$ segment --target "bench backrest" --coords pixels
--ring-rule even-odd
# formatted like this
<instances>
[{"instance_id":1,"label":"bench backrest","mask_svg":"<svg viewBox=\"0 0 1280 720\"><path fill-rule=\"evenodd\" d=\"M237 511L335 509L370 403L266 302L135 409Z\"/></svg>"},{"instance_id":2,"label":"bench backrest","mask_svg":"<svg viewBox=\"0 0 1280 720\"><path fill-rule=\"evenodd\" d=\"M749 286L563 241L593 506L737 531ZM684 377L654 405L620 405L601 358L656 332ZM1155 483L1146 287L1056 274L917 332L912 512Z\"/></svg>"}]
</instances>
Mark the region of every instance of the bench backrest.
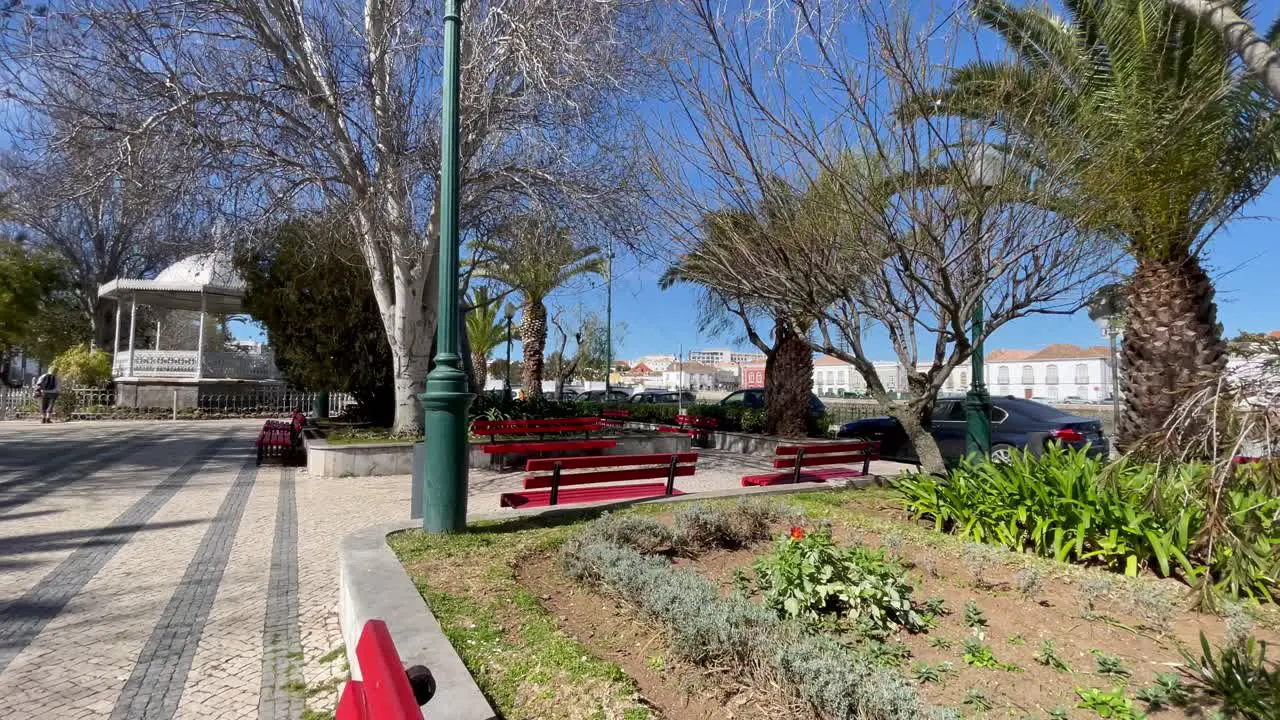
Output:
<instances>
[{"instance_id":1,"label":"bench backrest","mask_svg":"<svg viewBox=\"0 0 1280 720\"><path fill-rule=\"evenodd\" d=\"M525 489L552 488L557 464L560 471L559 482L560 486L618 482L649 479L690 476L695 475L697 452L579 457L529 459L526 464ZM671 462L676 462L675 473L671 474ZM584 472L566 472L575 470Z\"/></svg>"},{"instance_id":2,"label":"bench backrest","mask_svg":"<svg viewBox=\"0 0 1280 720\"><path fill-rule=\"evenodd\" d=\"M796 468L798 456L802 467L863 463L869 460L876 460L879 456L879 442L860 441L843 443L820 443L800 445L781 445L776 448L775 468L779 469Z\"/></svg>"},{"instance_id":3,"label":"bench backrest","mask_svg":"<svg viewBox=\"0 0 1280 720\"><path fill-rule=\"evenodd\" d=\"M599 419L590 417L579 417L575 418L555 418L495 420L477 419L472 422L472 428L494 429L503 428L521 429L554 426L594 425L599 423Z\"/></svg>"},{"instance_id":4,"label":"bench backrest","mask_svg":"<svg viewBox=\"0 0 1280 720\"><path fill-rule=\"evenodd\" d=\"M348 682L344 688L335 713L336 720L422 720L422 713L399 656L385 623L380 618L367 621L357 642L356 653L363 680Z\"/></svg>"},{"instance_id":5,"label":"bench backrest","mask_svg":"<svg viewBox=\"0 0 1280 720\"><path fill-rule=\"evenodd\" d=\"M621 409L607 409L602 411L601 416L608 418L629 418L631 414L629 410Z\"/></svg>"},{"instance_id":6,"label":"bench backrest","mask_svg":"<svg viewBox=\"0 0 1280 720\"><path fill-rule=\"evenodd\" d=\"M695 428L708 429L713 429L718 426L718 422L715 418L682 414L676 416L676 422L681 425L687 425Z\"/></svg>"}]
</instances>

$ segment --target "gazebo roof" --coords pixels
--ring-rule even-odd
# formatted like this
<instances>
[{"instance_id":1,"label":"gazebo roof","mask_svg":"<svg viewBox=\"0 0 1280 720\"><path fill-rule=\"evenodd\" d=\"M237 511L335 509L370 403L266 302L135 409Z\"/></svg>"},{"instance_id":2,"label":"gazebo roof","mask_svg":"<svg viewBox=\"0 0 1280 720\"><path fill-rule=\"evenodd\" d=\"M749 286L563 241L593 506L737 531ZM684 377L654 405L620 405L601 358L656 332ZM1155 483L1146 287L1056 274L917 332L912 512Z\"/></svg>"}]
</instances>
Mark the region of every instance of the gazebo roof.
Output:
<instances>
[{"instance_id":1,"label":"gazebo roof","mask_svg":"<svg viewBox=\"0 0 1280 720\"><path fill-rule=\"evenodd\" d=\"M243 278L236 273L228 256L220 253L196 254L185 258L164 269L153 279L117 279L99 286L98 296L120 301L134 299L141 304L157 307L201 311L203 295L204 308L210 313L222 315L240 313L245 286Z\"/></svg>"}]
</instances>

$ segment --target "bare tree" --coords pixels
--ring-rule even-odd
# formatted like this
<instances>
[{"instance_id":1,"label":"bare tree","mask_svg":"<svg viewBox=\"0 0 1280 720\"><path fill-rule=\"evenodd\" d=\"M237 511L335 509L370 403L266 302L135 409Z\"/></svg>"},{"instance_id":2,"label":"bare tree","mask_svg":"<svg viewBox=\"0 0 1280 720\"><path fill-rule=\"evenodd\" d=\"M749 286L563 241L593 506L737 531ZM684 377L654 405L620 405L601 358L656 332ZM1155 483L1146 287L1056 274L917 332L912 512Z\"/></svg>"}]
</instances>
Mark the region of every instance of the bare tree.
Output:
<instances>
[{"instance_id":1,"label":"bare tree","mask_svg":"<svg viewBox=\"0 0 1280 720\"><path fill-rule=\"evenodd\" d=\"M551 317L552 324L560 338L559 348L553 355L546 364L550 367L556 379L554 398L559 399L563 397L565 384L576 374L584 354L583 341L583 334L581 330L576 331L572 334L575 350L571 359L566 354L569 337L562 324L562 313L558 312Z\"/></svg>"},{"instance_id":2,"label":"bare tree","mask_svg":"<svg viewBox=\"0 0 1280 720\"><path fill-rule=\"evenodd\" d=\"M80 126L113 136L121 165L135 165L134 141L164 128L177 128L218 161L219 172L247 184L262 209L281 203L348 207L393 354L397 430L408 430L421 423L414 397L423 389L435 321L441 46L439 4L403 0L325 0L306 4L267 0L182 1L140 5L122 0L71 0L46 17L26 14L9 23L4 69L8 96L28 105L76 118ZM460 114L463 233L476 232L491 215L540 204L567 213L599 209L597 226L605 226L631 194L632 165L626 147L626 99L648 71L643 56L652 43L647 4L636 0L496 0L465 5Z\"/></svg>"},{"instance_id":3,"label":"bare tree","mask_svg":"<svg viewBox=\"0 0 1280 720\"><path fill-rule=\"evenodd\" d=\"M1115 256L1109 246L1080 231L1080 213L1069 207L1048 208L1053 189L1071 181L1009 138L998 149L990 147L983 122L924 117L913 108L945 74L963 30L947 16L917 17L907 3L868 4L854 0L786 0L746 4L691 0L686 15L691 62L671 69L683 112L680 123L663 126L655 149L668 168L664 178L682 257L682 273L728 297L747 298L799 326L812 323L813 332L802 335L809 348L850 362L866 382L871 396L903 424L927 470L942 471L942 456L928 431L937 394L949 374L971 354L970 317L985 305L985 338L1013 319L1033 314L1071 313L1080 307ZM867 337L873 330L884 334L907 378L906 400L895 400L875 370ZM751 224L715 221L726 213L751 215L770 232L755 232Z\"/></svg>"},{"instance_id":4,"label":"bare tree","mask_svg":"<svg viewBox=\"0 0 1280 720\"><path fill-rule=\"evenodd\" d=\"M51 249L66 262L80 309L92 323L92 342L97 348L111 350L114 332L113 303L98 300L98 285L120 277L146 277L198 245L211 230L211 219L204 201L193 192L190 173L176 163L173 148L157 138L136 150L150 167L124 172L101 156L104 151L113 154L109 140L75 133L73 128L54 122L40 130L23 133L25 152L8 153L0 162L0 193L8 196L12 221L30 230L35 244ZM53 145L40 142L56 136L62 138Z\"/></svg>"}]
</instances>

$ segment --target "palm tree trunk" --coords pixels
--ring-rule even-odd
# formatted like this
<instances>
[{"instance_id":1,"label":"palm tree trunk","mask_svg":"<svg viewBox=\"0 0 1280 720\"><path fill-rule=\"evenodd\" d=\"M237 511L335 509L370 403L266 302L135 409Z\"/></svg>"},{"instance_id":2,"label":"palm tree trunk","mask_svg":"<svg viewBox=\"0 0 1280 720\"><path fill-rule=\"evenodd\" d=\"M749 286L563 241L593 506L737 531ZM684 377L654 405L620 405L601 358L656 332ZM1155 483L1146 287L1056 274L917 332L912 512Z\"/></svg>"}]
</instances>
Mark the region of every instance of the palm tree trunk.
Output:
<instances>
[{"instance_id":1,"label":"palm tree trunk","mask_svg":"<svg viewBox=\"0 0 1280 720\"><path fill-rule=\"evenodd\" d=\"M1217 320L1213 284L1195 256L1176 261L1140 260L1131 281L1128 302L1129 317L1122 345L1120 386L1124 396L1124 407L1119 420L1118 439L1122 448L1158 431L1188 390L1218 379L1226 366L1227 356L1221 327Z\"/></svg>"},{"instance_id":2,"label":"palm tree trunk","mask_svg":"<svg viewBox=\"0 0 1280 720\"><path fill-rule=\"evenodd\" d=\"M486 355L478 352L473 351L471 354L472 364L472 381L475 387L475 392L483 392L488 378L487 361Z\"/></svg>"},{"instance_id":3,"label":"palm tree trunk","mask_svg":"<svg viewBox=\"0 0 1280 720\"><path fill-rule=\"evenodd\" d=\"M1270 46L1236 10L1228 0L1169 0L1170 4L1206 22L1223 35L1226 43L1240 58L1252 74L1258 76L1274 97L1280 100L1280 51Z\"/></svg>"},{"instance_id":4,"label":"palm tree trunk","mask_svg":"<svg viewBox=\"0 0 1280 720\"><path fill-rule=\"evenodd\" d=\"M543 378L543 357L547 333L547 315L546 308L540 300L526 302L523 309L521 327L521 337L523 352L522 388L527 398L540 397Z\"/></svg>"},{"instance_id":5,"label":"palm tree trunk","mask_svg":"<svg viewBox=\"0 0 1280 720\"><path fill-rule=\"evenodd\" d=\"M788 322L780 322L775 331L776 335L775 350L771 368L766 369L766 433L787 437L803 437L807 436L810 407L809 395L812 384L813 353L802 336L795 331Z\"/></svg>"}]
</instances>

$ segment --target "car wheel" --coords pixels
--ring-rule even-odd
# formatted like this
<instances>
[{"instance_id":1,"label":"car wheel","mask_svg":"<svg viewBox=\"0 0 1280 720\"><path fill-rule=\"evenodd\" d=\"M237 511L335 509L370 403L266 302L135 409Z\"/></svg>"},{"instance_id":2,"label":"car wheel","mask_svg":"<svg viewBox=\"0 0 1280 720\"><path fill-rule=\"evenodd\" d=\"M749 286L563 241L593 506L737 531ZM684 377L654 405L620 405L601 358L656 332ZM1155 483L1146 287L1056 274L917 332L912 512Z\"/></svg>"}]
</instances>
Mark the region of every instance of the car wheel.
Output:
<instances>
[{"instance_id":1,"label":"car wheel","mask_svg":"<svg viewBox=\"0 0 1280 720\"><path fill-rule=\"evenodd\" d=\"M1006 464L1012 461L1012 456L1013 446L1006 444L996 444L991 447L990 454L990 459L993 463L1000 464Z\"/></svg>"}]
</instances>

